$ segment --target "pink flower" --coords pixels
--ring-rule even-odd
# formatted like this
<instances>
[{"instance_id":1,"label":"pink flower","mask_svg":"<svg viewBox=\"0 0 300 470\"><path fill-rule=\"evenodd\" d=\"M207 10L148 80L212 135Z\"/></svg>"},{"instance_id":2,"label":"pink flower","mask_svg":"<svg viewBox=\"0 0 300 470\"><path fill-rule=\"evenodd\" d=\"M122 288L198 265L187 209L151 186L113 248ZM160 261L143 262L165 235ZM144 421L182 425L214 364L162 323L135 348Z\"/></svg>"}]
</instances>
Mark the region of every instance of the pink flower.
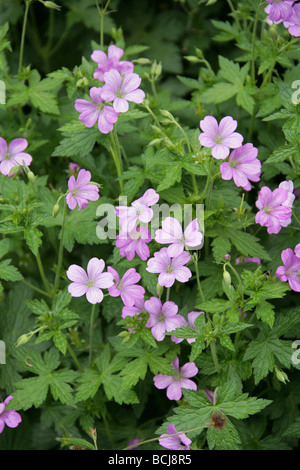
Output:
<instances>
[{"instance_id":1,"label":"pink flower","mask_svg":"<svg viewBox=\"0 0 300 470\"><path fill-rule=\"evenodd\" d=\"M265 186L261 188L258 196L258 200L256 202L256 206L259 210L255 217L255 222L262 226L266 226L268 234L277 234L281 229L283 221L290 219L292 212L291 208L284 206L283 204L288 198L288 192L281 188L276 188L273 192L267 187Z\"/></svg>"},{"instance_id":2,"label":"pink flower","mask_svg":"<svg viewBox=\"0 0 300 470\"><path fill-rule=\"evenodd\" d=\"M102 89L102 98L109 102L113 101L113 108L118 113L128 112L129 106L128 101L141 104L145 97L145 92L138 88L141 82L141 79L137 73L130 73L123 77L117 70L113 69L104 74L105 84Z\"/></svg>"},{"instance_id":3,"label":"pink flower","mask_svg":"<svg viewBox=\"0 0 300 470\"><path fill-rule=\"evenodd\" d=\"M205 147L212 148L212 156L217 159L225 159L229 154L229 148L237 148L241 146L243 141L243 137L241 134L234 132L237 126L237 122L232 117L228 116L221 119L220 124L217 121L213 116L207 116L202 120L200 122L200 127L203 133L200 133L199 138L200 144Z\"/></svg>"},{"instance_id":4,"label":"pink flower","mask_svg":"<svg viewBox=\"0 0 300 470\"><path fill-rule=\"evenodd\" d=\"M233 179L236 186L241 187L247 191L251 190L251 186L250 181L257 182L260 180L261 168L261 163L259 159L257 159L258 150L250 143L248 143L232 151L229 157L229 162L225 162L220 165L220 168L222 179L227 180Z\"/></svg>"},{"instance_id":5,"label":"pink flower","mask_svg":"<svg viewBox=\"0 0 300 470\"><path fill-rule=\"evenodd\" d=\"M135 228L129 232L120 231L119 236L117 234L116 245L120 250L120 254L124 257L126 257L130 262L134 257L136 253L143 261L148 260L150 253L147 243L152 240L149 229L144 226Z\"/></svg>"},{"instance_id":6,"label":"pink flower","mask_svg":"<svg viewBox=\"0 0 300 470\"><path fill-rule=\"evenodd\" d=\"M75 209L78 203L78 211L88 206L88 200L95 201L99 198L99 191L97 185L89 184L91 179L91 174L88 170L81 169L78 174L76 181L74 175L71 176L68 181L68 185L69 191L66 197L66 199L68 206L71 210Z\"/></svg>"},{"instance_id":7,"label":"pink flower","mask_svg":"<svg viewBox=\"0 0 300 470\"><path fill-rule=\"evenodd\" d=\"M299 243L295 249L296 255L291 248L284 249L281 254L281 258L283 262L283 266L278 267L276 271L276 276L283 282L288 281L290 286L292 290L296 292L300 292L300 277L299 273L300 267L300 259L297 255L299 251L300 245Z\"/></svg>"},{"instance_id":8,"label":"pink flower","mask_svg":"<svg viewBox=\"0 0 300 470\"><path fill-rule=\"evenodd\" d=\"M289 33L293 36L296 37L300 37L300 5L299 3L294 5L292 15L288 18L288 22L289 24L287 25Z\"/></svg>"},{"instance_id":9,"label":"pink flower","mask_svg":"<svg viewBox=\"0 0 300 470\"><path fill-rule=\"evenodd\" d=\"M268 3L271 4L267 11L269 15L270 20L275 22L276 23L288 20L292 13L293 12L292 7L294 0L267 0Z\"/></svg>"},{"instance_id":10,"label":"pink flower","mask_svg":"<svg viewBox=\"0 0 300 470\"><path fill-rule=\"evenodd\" d=\"M181 254L185 247L190 248L197 248L202 244L203 240L203 234L199 230L199 224L196 218L188 225L183 233L181 225L178 220L172 217L167 217L162 223L162 229L157 229L155 236L155 242L162 244L167 244L171 243L171 245L167 248L167 252L170 257L175 257Z\"/></svg>"},{"instance_id":11,"label":"pink flower","mask_svg":"<svg viewBox=\"0 0 300 470\"><path fill-rule=\"evenodd\" d=\"M197 317L201 314L205 314L204 313L203 311L200 312L196 311L192 311L188 313L188 319L187 323L186 321L183 323L196 331L195 326L195 321ZM177 344L183 341L183 338L176 338L176 337L172 335L171 338L171 340ZM195 338L190 338L186 341L190 344L194 342L195 342Z\"/></svg>"},{"instance_id":12,"label":"pink flower","mask_svg":"<svg viewBox=\"0 0 300 470\"><path fill-rule=\"evenodd\" d=\"M27 148L28 144L27 140L23 138L19 138L12 140L8 146L6 141L0 136L0 172L4 175L9 175L11 169L16 166L20 165L29 166L32 161L32 156L29 154L22 151Z\"/></svg>"},{"instance_id":13,"label":"pink flower","mask_svg":"<svg viewBox=\"0 0 300 470\"><path fill-rule=\"evenodd\" d=\"M142 197L132 202L130 207L124 206L119 206L115 208L115 213L119 218L119 222L124 232L129 232L133 230L138 222L145 223L150 222L153 217L153 209L151 209L151 206L155 205L159 199L159 195L155 191L154 189L148 189Z\"/></svg>"},{"instance_id":14,"label":"pink flower","mask_svg":"<svg viewBox=\"0 0 300 470\"><path fill-rule=\"evenodd\" d=\"M126 306L126 304L122 309L122 318L124 318L128 316L133 317L142 313L146 311L145 308L145 303L144 298L140 297L141 298L136 298L135 301L134 305L130 306Z\"/></svg>"},{"instance_id":15,"label":"pink flower","mask_svg":"<svg viewBox=\"0 0 300 470\"><path fill-rule=\"evenodd\" d=\"M179 368L179 360L177 356L171 363L171 366L175 369L176 375L172 376L163 374L159 374L154 377L154 384L158 389L162 389L167 388L167 397L171 400L179 400L182 395L182 388L186 389L197 390L197 386L196 383L189 379L194 376L198 373L198 369L194 362L190 362L186 363L183 367Z\"/></svg>"},{"instance_id":16,"label":"pink flower","mask_svg":"<svg viewBox=\"0 0 300 470\"><path fill-rule=\"evenodd\" d=\"M14 428L18 426L22 420L20 414L18 413L14 410L5 410L10 400L14 398L14 397L10 395L5 399L3 403L0 403L0 434L1 434L3 430L5 425L6 425L11 428Z\"/></svg>"},{"instance_id":17,"label":"pink flower","mask_svg":"<svg viewBox=\"0 0 300 470\"><path fill-rule=\"evenodd\" d=\"M190 261L190 256L185 250L177 257L173 258L168 255L167 248L163 248L158 252L154 253L154 258L150 258L148 261L146 271L153 273L159 273L158 282L161 286L167 287L167 288L172 286L176 280L184 283L188 281L192 275L191 271L184 265Z\"/></svg>"},{"instance_id":18,"label":"pink flower","mask_svg":"<svg viewBox=\"0 0 300 470\"><path fill-rule=\"evenodd\" d=\"M74 264L69 267L66 273L69 280L73 281L68 287L69 293L74 297L79 297L85 294L88 301L93 304L102 302L104 296L101 289L108 288L113 285L113 276L109 273L103 273L105 265L104 261L95 257L88 262L87 268L87 272L81 267Z\"/></svg>"},{"instance_id":19,"label":"pink flower","mask_svg":"<svg viewBox=\"0 0 300 470\"><path fill-rule=\"evenodd\" d=\"M98 64L98 67L95 71L93 77L103 82L104 80L104 73L110 71L111 69L115 69L123 75L133 72L134 66L132 62L126 61L120 61L124 53L122 49L114 45L110 45L108 48L108 54L106 55L103 51L99 50L94 50L91 56L92 60Z\"/></svg>"},{"instance_id":20,"label":"pink flower","mask_svg":"<svg viewBox=\"0 0 300 470\"><path fill-rule=\"evenodd\" d=\"M178 315L178 307L173 301L167 301L163 305L159 299L155 297L151 297L150 299L145 301L145 309L149 314L149 318L146 327L151 328L151 332L154 337L157 341L162 341L165 337L165 333L171 331L184 325L185 319L180 315Z\"/></svg>"},{"instance_id":21,"label":"pink flower","mask_svg":"<svg viewBox=\"0 0 300 470\"><path fill-rule=\"evenodd\" d=\"M128 269L121 279L121 281L118 272L114 269L108 265L107 271L112 274L114 281L113 286L108 289L109 295L113 297L121 296L121 298L125 306L134 306L138 298L143 298L145 293L145 289L141 286L135 284L140 281L141 277L139 273L133 268Z\"/></svg>"},{"instance_id":22,"label":"pink flower","mask_svg":"<svg viewBox=\"0 0 300 470\"><path fill-rule=\"evenodd\" d=\"M300 258L300 243L298 244L297 244L294 251L295 251L295 255L299 258Z\"/></svg>"},{"instance_id":23,"label":"pink flower","mask_svg":"<svg viewBox=\"0 0 300 470\"><path fill-rule=\"evenodd\" d=\"M98 128L101 133L106 134L113 130L113 125L118 119L118 113L110 106L104 104L102 94L102 88L92 87L89 92L92 102L82 99L75 99L75 108L80 114L79 119L86 127L91 128L98 120Z\"/></svg>"},{"instance_id":24,"label":"pink flower","mask_svg":"<svg viewBox=\"0 0 300 470\"><path fill-rule=\"evenodd\" d=\"M177 450L181 451L186 450L190 450L190 447L189 447L192 442L184 433L178 434L178 432L173 424L169 424L171 425L168 425L167 430L168 434L164 434L160 436L159 443L161 446L171 450ZM177 434L179 435L175 435L173 434Z\"/></svg>"}]
</instances>

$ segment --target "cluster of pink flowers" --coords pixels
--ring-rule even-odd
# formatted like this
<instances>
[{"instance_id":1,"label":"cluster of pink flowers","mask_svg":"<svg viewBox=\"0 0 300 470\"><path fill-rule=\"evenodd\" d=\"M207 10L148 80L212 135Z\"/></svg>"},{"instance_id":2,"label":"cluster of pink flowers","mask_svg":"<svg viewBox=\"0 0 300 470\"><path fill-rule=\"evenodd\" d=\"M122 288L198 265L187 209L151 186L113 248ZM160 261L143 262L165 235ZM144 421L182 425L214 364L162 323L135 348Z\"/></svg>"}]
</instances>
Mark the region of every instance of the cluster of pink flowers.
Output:
<instances>
[{"instance_id":1,"label":"cluster of pink flowers","mask_svg":"<svg viewBox=\"0 0 300 470\"><path fill-rule=\"evenodd\" d=\"M80 113L79 119L85 126L89 128L94 126L97 121L100 133L107 134L113 130L113 126L117 121L120 113L124 113L128 111L129 107L129 102L142 103L145 97L144 91L139 88L141 81L139 75L133 72L134 66L132 62L120 60L125 52L122 49L114 45L109 46L107 56L102 50L94 50L91 56L92 60L96 62L98 66L94 73L94 77L105 84L100 87L92 87L89 93L91 100L79 99L75 100L75 109Z\"/></svg>"},{"instance_id":2,"label":"cluster of pink flowers","mask_svg":"<svg viewBox=\"0 0 300 470\"><path fill-rule=\"evenodd\" d=\"M4 138L0 137L0 173L6 176L13 176L13 174L9 174L14 167L21 166L30 166L32 160L32 156L24 151L28 145L28 141L23 138L18 138L11 141L8 146Z\"/></svg>"},{"instance_id":3,"label":"cluster of pink flowers","mask_svg":"<svg viewBox=\"0 0 300 470\"><path fill-rule=\"evenodd\" d=\"M283 266L278 267L276 271L277 277L283 282L289 281L288 282L292 290L296 292L300 292L300 243L295 246L294 252L291 248L284 249L281 254L281 258L283 263Z\"/></svg>"},{"instance_id":4,"label":"cluster of pink flowers","mask_svg":"<svg viewBox=\"0 0 300 470\"><path fill-rule=\"evenodd\" d=\"M286 227L291 223L292 207L295 196L293 193L293 183L291 180L280 183L279 187L273 191L266 186L263 186L260 191L256 202L256 206L259 210L254 221L262 226L266 226L268 234L278 234L282 227Z\"/></svg>"},{"instance_id":5,"label":"cluster of pink flowers","mask_svg":"<svg viewBox=\"0 0 300 470\"><path fill-rule=\"evenodd\" d=\"M237 125L237 121L230 116L223 117L219 124L214 116L206 116L200 123L200 127L203 132L199 134L199 142L203 147L211 148L212 156L218 160L223 160L229 157L227 162L223 162L220 166L220 170L222 179L227 180L233 179L236 186L241 187L247 191L251 190L251 185L250 181L257 182L260 180L261 170L261 161L257 158L258 150L250 143L242 145L244 138L240 133L235 132ZM234 149L231 153L230 154L230 149Z\"/></svg>"},{"instance_id":6,"label":"cluster of pink flowers","mask_svg":"<svg viewBox=\"0 0 300 470\"><path fill-rule=\"evenodd\" d=\"M267 20L269 24L276 24L283 23L284 27L288 29L289 33L293 36L300 37L300 4L295 2L294 0L267 0L268 4L265 8L265 11L268 15Z\"/></svg>"}]
</instances>

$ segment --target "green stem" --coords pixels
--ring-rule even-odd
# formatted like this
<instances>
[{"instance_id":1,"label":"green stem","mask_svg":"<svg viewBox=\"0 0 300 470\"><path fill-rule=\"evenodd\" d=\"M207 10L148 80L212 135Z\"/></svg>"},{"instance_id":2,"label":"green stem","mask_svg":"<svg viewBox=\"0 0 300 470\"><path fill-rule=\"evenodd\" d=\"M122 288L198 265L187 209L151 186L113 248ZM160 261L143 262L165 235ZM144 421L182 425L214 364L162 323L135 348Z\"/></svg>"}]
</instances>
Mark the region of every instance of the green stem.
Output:
<instances>
[{"instance_id":1,"label":"green stem","mask_svg":"<svg viewBox=\"0 0 300 470\"><path fill-rule=\"evenodd\" d=\"M168 287L166 293L166 302L169 301L170 291L170 287Z\"/></svg>"},{"instance_id":2,"label":"green stem","mask_svg":"<svg viewBox=\"0 0 300 470\"><path fill-rule=\"evenodd\" d=\"M210 347L214 364L216 368L218 374L220 372L220 368L217 355L215 339L210 342Z\"/></svg>"},{"instance_id":3,"label":"green stem","mask_svg":"<svg viewBox=\"0 0 300 470\"><path fill-rule=\"evenodd\" d=\"M83 370L73 350L69 343L67 341L67 348L76 365L78 369L82 374Z\"/></svg>"},{"instance_id":4,"label":"green stem","mask_svg":"<svg viewBox=\"0 0 300 470\"><path fill-rule=\"evenodd\" d=\"M205 302L205 298L202 289L199 276L198 263L194 258L194 263L196 272L196 276L198 288L200 295L201 298L203 303Z\"/></svg>"},{"instance_id":5,"label":"green stem","mask_svg":"<svg viewBox=\"0 0 300 470\"><path fill-rule=\"evenodd\" d=\"M111 153L113 157L115 165L117 171L117 175L119 180L120 190L122 193L123 189L123 181L120 179L122 175L122 163L120 153L117 149L116 142L114 135L114 131L110 132L109 133L111 141Z\"/></svg>"},{"instance_id":6,"label":"green stem","mask_svg":"<svg viewBox=\"0 0 300 470\"><path fill-rule=\"evenodd\" d=\"M39 253L39 252L37 249L36 259L41 277L42 280L46 290L51 297L52 297L52 292L45 274L43 266Z\"/></svg>"},{"instance_id":7,"label":"green stem","mask_svg":"<svg viewBox=\"0 0 300 470\"><path fill-rule=\"evenodd\" d=\"M27 24L29 7L31 3L31 0L25 0L25 11L23 21L22 32L21 36L20 53L19 61L18 74L20 74L23 63L24 48L25 40L26 28Z\"/></svg>"},{"instance_id":8,"label":"green stem","mask_svg":"<svg viewBox=\"0 0 300 470\"><path fill-rule=\"evenodd\" d=\"M237 24L239 31L242 31L242 28L236 13L236 10L235 10L231 1L232 0L227 0L227 2L233 14L235 20Z\"/></svg>"},{"instance_id":9,"label":"green stem","mask_svg":"<svg viewBox=\"0 0 300 470\"><path fill-rule=\"evenodd\" d=\"M90 343L89 360L89 367L91 367L92 363L92 352L93 334L94 322L95 318L96 308L97 304L93 304L90 321Z\"/></svg>"},{"instance_id":10,"label":"green stem","mask_svg":"<svg viewBox=\"0 0 300 470\"><path fill-rule=\"evenodd\" d=\"M100 44L101 50L103 50L104 44L104 18L109 5L111 0L108 0L104 8L102 10L99 6L97 0L96 1L96 5L100 18Z\"/></svg>"},{"instance_id":11,"label":"green stem","mask_svg":"<svg viewBox=\"0 0 300 470\"><path fill-rule=\"evenodd\" d=\"M60 279L60 274L62 265L63 257L63 240L65 227L66 213L67 204L66 203L66 199L64 199L64 208L62 224L61 231L60 241L58 259L56 274L53 292L53 294L55 294L58 288Z\"/></svg>"},{"instance_id":12,"label":"green stem","mask_svg":"<svg viewBox=\"0 0 300 470\"><path fill-rule=\"evenodd\" d=\"M253 28L252 35L252 52L251 71L251 75L252 85L255 86L255 43L256 33L258 18L259 11L261 6L261 2L260 2L256 11Z\"/></svg>"},{"instance_id":13,"label":"green stem","mask_svg":"<svg viewBox=\"0 0 300 470\"><path fill-rule=\"evenodd\" d=\"M47 292L40 289L24 279L22 279L22 281L23 283L39 293L52 298L52 295L51 295Z\"/></svg>"},{"instance_id":14,"label":"green stem","mask_svg":"<svg viewBox=\"0 0 300 470\"><path fill-rule=\"evenodd\" d=\"M295 218L299 225L300 225L300 220L299 219L293 211L293 217Z\"/></svg>"},{"instance_id":15,"label":"green stem","mask_svg":"<svg viewBox=\"0 0 300 470\"><path fill-rule=\"evenodd\" d=\"M243 300L243 307L244 305L244 291L241 279L238 273L234 267L229 263L227 263L227 265L231 270L234 274L239 284L240 289L242 298ZM242 313L243 315L243 312Z\"/></svg>"}]
</instances>

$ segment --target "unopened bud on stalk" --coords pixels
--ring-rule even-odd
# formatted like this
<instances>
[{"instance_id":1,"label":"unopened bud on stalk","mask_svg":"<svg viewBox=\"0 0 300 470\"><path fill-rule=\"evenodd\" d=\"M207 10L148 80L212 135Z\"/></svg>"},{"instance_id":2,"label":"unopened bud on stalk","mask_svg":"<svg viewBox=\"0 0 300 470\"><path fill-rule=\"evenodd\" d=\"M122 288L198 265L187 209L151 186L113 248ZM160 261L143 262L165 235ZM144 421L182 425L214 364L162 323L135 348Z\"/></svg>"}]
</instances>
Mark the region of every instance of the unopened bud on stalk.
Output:
<instances>
[{"instance_id":1,"label":"unopened bud on stalk","mask_svg":"<svg viewBox=\"0 0 300 470\"><path fill-rule=\"evenodd\" d=\"M148 65L150 62L151 61L147 58L139 58L132 61L132 62L137 64L140 65Z\"/></svg>"},{"instance_id":2,"label":"unopened bud on stalk","mask_svg":"<svg viewBox=\"0 0 300 470\"><path fill-rule=\"evenodd\" d=\"M61 6L60 6L55 3L51 1L45 0L47 1L42 1L42 2L46 8L54 9L59 11L61 10Z\"/></svg>"},{"instance_id":3,"label":"unopened bud on stalk","mask_svg":"<svg viewBox=\"0 0 300 470\"><path fill-rule=\"evenodd\" d=\"M227 272L225 268L223 271L223 278L225 282L228 286L231 286L231 277L228 271Z\"/></svg>"},{"instance_id":4,"label":"unopened bud on stalk","mask_svg":"<svg viewBox=\"0 0 300 470\"><path fill-rule=\"evenodd\" d=\"M290 382L289 381L287 374L280 369L278 369L275 365L275 372L277 379L285 384L286 382Z\"/></svg>"},{"instance_id":5,"label":"unopened bud on stalk","mask_svg":"<svg viewBox=\"0 0 300 470\"><path fill-rule=\"evenodd\" d=\"M30 169L27 174L27 176L30 182L33 183L35 182L36 177L32 171Z\"/></svg>"},{"instance_id":6,"label":"unopened bud on stalk","mask_svg":"<svg viewBox=\"0 0 300 470\"><path fill-rule=\"evenodd\" d=\"M33 334L31 331L30 333L21 335L17 340L15 344L16 348L17 347L24 345L30 340L33 335Z\"/></svg>"},{"instance_id":7,"label":"unopened bud on stalk","mask_svg":"<svg viewBox=\"0 0 300 470\"><path fill-rule=\"evenodd\" d=\"M162 295L164 290L164 287L157 283L156 288L157 294L160 299Z\"/></svg>"},{"instance_id":8,"label":"unopened bud on stalk","mask_svg":"<svg viewBox=\"0 0 300 470\"><path fill-rule=\"evenodd\" d=\"M57 203L56 203L53 208L53 210L52 214L54 218L56 217L59 212L60 208L60 205Z\"/></svg>"}]
</instances>

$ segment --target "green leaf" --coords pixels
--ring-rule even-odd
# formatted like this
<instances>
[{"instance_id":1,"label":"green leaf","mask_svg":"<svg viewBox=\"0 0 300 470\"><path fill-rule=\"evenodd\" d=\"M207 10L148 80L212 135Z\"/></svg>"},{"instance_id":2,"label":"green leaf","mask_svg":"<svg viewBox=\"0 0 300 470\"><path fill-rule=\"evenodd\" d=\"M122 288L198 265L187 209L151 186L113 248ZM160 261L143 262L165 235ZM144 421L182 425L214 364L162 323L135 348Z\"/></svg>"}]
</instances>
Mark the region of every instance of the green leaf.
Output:
<instances>
[{"instance_id":1,"label":"green leaf","mask_svg":"<svg viewBox=\"0 0 300 470\"><path fill-rule=\"evenodd\" d=\"M29 227L24 230L24 237L27 244L30 249L35 256L37 256L39 247L42 243L42 239L43 234L41 231L34 227Z\"/></svg>"},{"instance_id":2,"label":"green leaf","mask_svg":"<svg viewBox=\"0 0 300 470\"><path fill-rule=\"evenodd\" d=\"M207 430L207 439L208 445L210 450L236 450L240 448L241 440L237 431L229 419L225 417L224 425L221 429L217 427L209 426Z\"/></svg>"},{"instance_id":3,"label":"green leaf","mask_svg":"<svg viewBox=\"0 0 300 470\"><path fill-rule=\"evenodd\" d=\"M0 279L2 279L6 281L12 281L14 282L19 281L23 279L22 275L17 268L11 265L10 266L11 259L7 259L0 262Z\"/></svg>"}]
</instances>

